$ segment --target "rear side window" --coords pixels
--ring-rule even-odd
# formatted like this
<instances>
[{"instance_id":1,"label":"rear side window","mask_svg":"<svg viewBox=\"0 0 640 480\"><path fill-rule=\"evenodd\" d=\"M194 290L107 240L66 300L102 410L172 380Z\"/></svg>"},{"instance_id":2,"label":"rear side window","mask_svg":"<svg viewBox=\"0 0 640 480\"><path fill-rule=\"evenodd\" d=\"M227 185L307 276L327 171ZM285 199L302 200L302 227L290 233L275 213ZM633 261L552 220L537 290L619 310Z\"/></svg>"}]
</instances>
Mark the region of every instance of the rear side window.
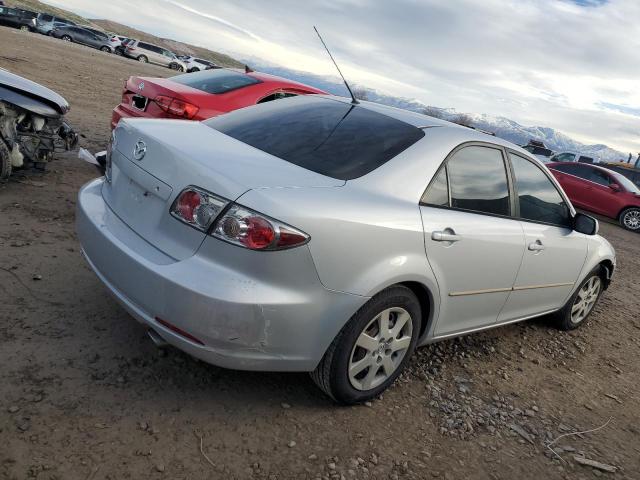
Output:
<instances>
[{"instance_id":1,"label":"rear side window","mask_svg":"<svg viewBox=\"0 0 640 480\"><path fill-rule=\"evenodd\" d=\"M447 162L451 201L451 207L484 213L508 216L510 212L509 191L504 160L501 151L490 147L470 146L462 149L455 153Z\"/></svg>"},{"instance_id":2,"label":"rear side window","mask_svg":"<svg viewBox=\"0 0 640 480\"><path fill-rule=\"evenodd\" d=\"M44 13L41 17L41 20L45 22L49 22L53 21L53 16L45 14Z\"/></svg>"},{"instance_id":3,"label":"rear side window","mask_svg":"<svg viewBox=\"0 0 640 480\"><path fill-rule=\"evenodd\" d=\"M564 153L562 154L556 155L553 160L559 162L570 162L574 160L575 159L575 155L571 153Z\"/></svg>"},{"instance_id":4,"label":"rear side window","mask_svg":"<svg viewBox=\"0 0 640 480\"><path fill-rule=\"evenodd\" d=\"M421 129L398 120L357 105L315 96L297 96L242 109L205 121L206 125L249 145L294 164L323 175L342 180L351 180L367 174L389 161L422 138L425 134ZM186 76L190 78L199 74L193 73Z\"/></svg>"},{"instance_id":5,"label":"rear side window","mask_svg":"<svg viewBox=\"0 0 640 480\"><path fill-rule=\"evenodd\" d=\"M516 155L510 155L511 162L515 179L515 189L519 202L519 217L526 220L564 226L568 226L570 222L570 211L564 200L554 185L542 170L533 163Z\"/></svg>"},{"instance_id":6,"label":"rear side window","mask_svg":"<svg viewBox=\"0 0 640 480\"><path fill-rule=\"evenodd\" d=\"M212 94L221 94L262 82L258 79L242 73L224 69L218 70L208 70L170 77L172 81Z\"/></svg>"},{"instance_id":7,"label":"rear side window","mask_svg":"<svg viewBox=\"0 0 640 480\"><path fill-rule=\"evenodd\" d=\"M429 205L438 206L449 206L449 202L447 172L444 166L434 178L422 199L422 202Z\"/></svg>"}]
</instances>

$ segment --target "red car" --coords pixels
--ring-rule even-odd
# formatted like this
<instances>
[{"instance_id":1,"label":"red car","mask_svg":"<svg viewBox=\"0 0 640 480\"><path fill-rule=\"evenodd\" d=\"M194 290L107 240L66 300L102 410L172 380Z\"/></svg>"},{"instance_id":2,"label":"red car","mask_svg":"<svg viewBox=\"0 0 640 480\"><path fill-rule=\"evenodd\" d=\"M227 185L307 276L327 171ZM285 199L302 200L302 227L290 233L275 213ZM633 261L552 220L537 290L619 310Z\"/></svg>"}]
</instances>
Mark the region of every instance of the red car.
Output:
<instances>
[{"instance_id":1,"label":"red car","mask_svg":"<svg viewBox=\"0 0 640 480\"><path fill-rule=\"evenodd\" d=\"M595 165L580 163L553 162L547 164L567 194L574 206L616 219L625 229L640 232L640 189L629 179L617 172Z\"/></svg>"},{"instance_id":2,"label":"red car","mask_svg":"<svg viewBox=\"0 0 640 480\"><path fill-rule=\"evenodd\" d=\"M180 118L192 120L202 120L251 105L281 98L305 94L325 94L326 92L300 83L275 76L251 71L243 72L227 69L215 69L179 75L169 78L130 77L124 86L121 103L113 110L111 125L112 130L122 117Z\"/></svg>"}]
</instances>

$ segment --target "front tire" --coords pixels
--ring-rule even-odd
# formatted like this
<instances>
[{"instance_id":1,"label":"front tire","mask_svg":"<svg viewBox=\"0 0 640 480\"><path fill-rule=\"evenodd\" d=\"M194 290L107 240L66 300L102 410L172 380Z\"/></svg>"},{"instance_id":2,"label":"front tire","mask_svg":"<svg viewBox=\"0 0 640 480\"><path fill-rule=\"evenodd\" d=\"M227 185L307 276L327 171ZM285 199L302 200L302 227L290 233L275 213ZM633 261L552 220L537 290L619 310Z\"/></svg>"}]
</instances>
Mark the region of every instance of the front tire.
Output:
<instances>
[{"instance_id":1,"label":"front tire","mask_svg":"<svg viewBox=\"0 0 640 480\"><path fill-rule=\"evenodd\" d=\"M602 273L602 267L598 266L588 274L579 287L562 309L557 314L557 326L562 330L573 330L584 324L586 320L592 312L596 305L604 289L604 285Z\"/></svg>"},{"instance_id":2,"label":"front tire","mask_svg":"<svg viewBox=\"0 0 640 480\"><path fill-rule=\"evenodd\" d=\"M353 404L365 402L378 396L392 384L404 369L416 346L421 329L422 318L420 302L411 290L403 286L396 286L386 289L375 296L356 312L332 342L315 371L311 373L313 380L325 393L336 401L343 404Z\"/></svg>"},{"instance_id":3,"label":"front tire","mask_svg":"<svg viewBox=\"0 0 640 480\"><path fill-rule=\"evenodd\" d=\"M28 26L24 25L20 27L20 30L23 31L31 31L31 30Z\"/></svg>"},{"instance_id":4,"label":"front tire","mask_svg":"<svg viewBox=\"0 0 640 480\"><path fill-rule=\"evenodd\" d=\"M61 38L61 40L68 42L72 42L73 41L71 37L68 35L63 35Z\"/></svg>"},{"instance_id":5,"label":"front tire","mask_svg":"<svg viewBox=\"0 0 640 480\"><path fill-rule=\"evenodd\" d=\"M110 47L106 46L104 46L100 48L100 50L107 53L111 53L111 51Z\"/></svg>"},{"instance_id":6,"label":"front tire","mask_svg":"<svg viewBox=\"0 0 640 480\"><path fill-rule=\"evenodd\" d=\"M640 208L634 208L626 208L619 216L619 222L622 227L626 229L631 231L640 232Z\"/></svg>"}]
</instances>

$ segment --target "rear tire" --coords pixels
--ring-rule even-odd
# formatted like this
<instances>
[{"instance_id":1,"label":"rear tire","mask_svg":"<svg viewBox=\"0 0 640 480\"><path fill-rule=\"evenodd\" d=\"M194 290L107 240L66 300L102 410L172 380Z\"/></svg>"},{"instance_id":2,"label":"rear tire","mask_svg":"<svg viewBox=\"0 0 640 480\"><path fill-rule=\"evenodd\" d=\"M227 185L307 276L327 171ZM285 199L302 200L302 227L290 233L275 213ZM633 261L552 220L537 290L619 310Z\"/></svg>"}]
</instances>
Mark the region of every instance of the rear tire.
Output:
<instances>
[{"instance_id":1,"label":"rear tire","mask_svg":"<svg viewBox=\"0 0 640 480\"><path fill-rule=\"evenodd\" d=\"M632 207L634 208L628 208L623 211L622 212L619 217L619 222L622 227L628 230L636 232L640 232L640 208Z\"/></svg>"},{"instance_id":2,"label":"rear tire","mask_svg":"<svg viewBox=\"0 0 640 480\"><path fill-rule=\"evenodd\" d=\"M148 58L146 57L147 56L141 55L137 57L137 60L142 63L148 63Z\"/></svg>"},{"instance_id":3,"label":"rear tire","mask_svg":"<svg viewBox=\"0 0 640 480\"><path fill-rule=\"evenodd\" d=\"M382 291L371 299L355 313L330 345L316 369L311 374L312 379L325 393L337 402L343 404L358 404L377 397L395 381L405 367L415 349L421 329L421 309L419 301L411 290L403 286L395 286Z\"/></svg>"},{"instance_id":4,"label":"rear tire","mask_svg":"<svg viewBox=\"0 0 640 480\"><path fill-rule=\"evenodd\" d=\"M0 180L5 180L11 175L12 169L11 161L10 157L10 153L3 140L0 138Z\"/></svg>"},{"instance_id":5,"label":"rear tire","mask_svg":"<svg viewBox=\"0 0 640 480\"><path fill-rule=\"evenodd\" d=\"M68 42L73 42L72 38L68 35L63 35L61 38L61 40Z\"/></svg>"},{"instance_id":6,"label":"rear tire","mask_svg":"<svg viewBox=\"0 0 640 480\"><path fill-rule=\"evenodd\" d=\"M110 47L106 46L104 46L100 48L100 50L107 53L111 53L111 51Z\"/></svg>"},{"instance_id":7,"label":"rear tire","mask_svg":"<svg viewBox=\"0 0 640 480\"><path fill-rule=\"evenodd\" d=\"M20 30L23 31L31 31L31 30L28 26L24 25L20 27Z\"/></svg>"},{"instance_id":8,"label":"rear tire","mask_svg":"<svg viewBox=\"0 0 640 480\"><path fill-rule=\"evenodd\" d=\"M602 267L598 266L590 272L582 282L579 287L560 311L556 313L556 323L559 329L567 331L575 329L584 324L597 304L605 286L603 279L603 274Z\"/></svg>"}]
</instances>

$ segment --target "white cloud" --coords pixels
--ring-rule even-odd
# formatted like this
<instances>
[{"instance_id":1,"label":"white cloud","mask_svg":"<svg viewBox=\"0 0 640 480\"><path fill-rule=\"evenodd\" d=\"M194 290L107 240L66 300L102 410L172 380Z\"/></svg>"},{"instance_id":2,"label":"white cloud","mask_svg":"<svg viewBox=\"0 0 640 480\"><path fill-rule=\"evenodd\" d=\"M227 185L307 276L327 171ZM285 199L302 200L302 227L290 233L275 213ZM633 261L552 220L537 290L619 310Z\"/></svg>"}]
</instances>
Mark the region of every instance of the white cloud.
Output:
<instances>
[{"instance_id":1,"label":"white cloud","mask_svg":"<svg viewBox=\"0 0 640 480\"><path fill-rule=\"evenodd\" d=\"M278 0L268 3L252 0L221 1L193 0L137 0L134 14L129 0L46 0L52 4L125 23L155 33L245 57L257 57L292 69L335 75L333 67L314 34L312 25L318 26L348 79L394 95L416 98L426 103L460 110L507 116L521 123L553 127L588 143L606 143L625 151L640 150L640 116L633 114L640 106L640 63L636 61L640 45L637 24L640 14L640 3L635 0L592 1L548 0L397 0L393 2L370 0L320 0L302 3L291 0Z\"/></svg>"}]
</instances>

